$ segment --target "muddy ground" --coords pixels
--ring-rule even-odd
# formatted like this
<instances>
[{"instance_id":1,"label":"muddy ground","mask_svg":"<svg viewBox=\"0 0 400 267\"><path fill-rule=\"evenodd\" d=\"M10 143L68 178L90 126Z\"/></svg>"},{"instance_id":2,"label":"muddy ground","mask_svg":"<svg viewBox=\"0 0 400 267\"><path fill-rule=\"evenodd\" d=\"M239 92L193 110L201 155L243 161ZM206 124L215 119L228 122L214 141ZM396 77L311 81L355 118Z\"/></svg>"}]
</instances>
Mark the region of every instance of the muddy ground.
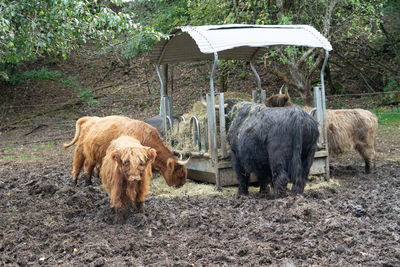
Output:
<instances>
[{"instance_id":1,"label":"muddy ground","mask_svg":"<svg viewBox=\"0 0 400 267\"><path fill-rule=\"evenodd\" d=\"M95 106L79 102L74 92L65 87L55 89L60 83L31 82L2 90L2 106L7 108L1 109L0 154L0 265L5 266L84 266L312 266L400 266L400 170L399 125L379 126L377 141L377 166L372 174L365 174L361 158L353 152L331 160L331 178L334 183L307 189L304 195L279 199L261 198L254 188L248 197L236 197L236 188L224 188L223 192L215 192L212 185L203 193L193 193L192 189L199 184L189 181L178 194L160 193L154 184L165 184L161 176L154 174L149 196L145 199L145 213L137 214L131 210L125 223L115 224L107 195L96 178L92 186L85 186L81 178L77 186L71 186L72 150L62 151L62 144L73 137L75 119L85 115L125 114L139 119L157 114L158 102L156 76L154 72L148 77L143 62L117 68L111 59L98 64L92 59L87 59L88 66L82 65L82 56L78 55L80 60L45 66L61 70L65 79L69 75L76 75L82 86L93 86L103 104ZM192 104L199 90L197 80L189 81L190 73L186 76L175 77L176 83L186 87L184 92L174 91L183 110ZM102 91L113 78L115 82L106 93ZM71 105L59 105L64 101L69 101L69 97L74 100ZM121 84L127 71L131 77ZM207 75L191 76L207 80ZM55 102L56 109L44 105ZM187 91L192 85L193 93Z\"/></svg>"},{"instance_id":2,"label":"muddy ground","mask_svg":"<svg viewBox=\"0 0 400 267\"><path fill-rule=\"evenodd\" d=\"M2 153L10 155L14 152L20 155L32 151L33 158L2 157L0 164L0 198L1 218L0 265L125 266L258 266L265 265L298 266L355 265L400 266L400 166L397 149L393 155L387 147L396 146L396 138L388 136L382 129L378 140L378 160L376 169L371 175L364 174L360 158L354 153L331 161L331 174L336 183L330 186L307 190L302 196L291 196L281 199L264 199L253 192L249 197L238 197L221 193L216 196L191 196L189 188L185 195L170 197L161 197L151 192L145 203L145 214L136 214L131 209L125 223L117 224L113 223L113 212L109 205L109 198L100 185L99 179L94 179L94 186L85 186L82 178L76 187L70 184L72 150L64 152L60 149L62 142L52 142L41 148L27 145L15 151L3 147ZM156 174L153 178L163 183L163 178Z\"/></svg>"}]
</instances>

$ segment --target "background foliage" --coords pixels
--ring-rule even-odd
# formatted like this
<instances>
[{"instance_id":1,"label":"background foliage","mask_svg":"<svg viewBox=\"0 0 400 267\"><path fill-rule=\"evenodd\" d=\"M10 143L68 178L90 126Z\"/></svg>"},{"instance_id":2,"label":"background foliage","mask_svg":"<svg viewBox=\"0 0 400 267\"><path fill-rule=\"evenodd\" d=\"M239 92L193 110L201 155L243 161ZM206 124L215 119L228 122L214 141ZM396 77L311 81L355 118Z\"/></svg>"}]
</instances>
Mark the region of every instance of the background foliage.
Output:
<instances>
[{"instance_id":1,"label":"background foliage","mask_svg":"<svg viewBox=\"0 0 400 267\"><path fill-rule=\"evenodd\" d=\"M0 72L8 75L22 63L44 56L67 58L68 54L88 43L99 45L103 52L115 51L128 58L149 50L154 42L177 26L232 23L267 24L305 24L312 25L329 39L334 49L329 60L331 69L336 70L345 69L351 71L363 85L364 92L400 90L399 64L400 22L400 2L393 0L310 0L305 1L283 0L251 0L247 1L235 0L139 0L131 1L111 0L79 1L65 0L7 0L0 0ZM303 48L286 48L272 51L266 56L269 70L277 75L287 77L293 88L302 94L313 83L318 82L318 76L313 75L313 70L319 61L320 52ZM350 90L344 87L343 81L328 80L331 93L342 93ZM239 65L229 63L225 68L234 68ZM5 80L6 75L0 75L0 80ZM282 64L288 67L282 70Z\"/></svg>"}]
</instances>

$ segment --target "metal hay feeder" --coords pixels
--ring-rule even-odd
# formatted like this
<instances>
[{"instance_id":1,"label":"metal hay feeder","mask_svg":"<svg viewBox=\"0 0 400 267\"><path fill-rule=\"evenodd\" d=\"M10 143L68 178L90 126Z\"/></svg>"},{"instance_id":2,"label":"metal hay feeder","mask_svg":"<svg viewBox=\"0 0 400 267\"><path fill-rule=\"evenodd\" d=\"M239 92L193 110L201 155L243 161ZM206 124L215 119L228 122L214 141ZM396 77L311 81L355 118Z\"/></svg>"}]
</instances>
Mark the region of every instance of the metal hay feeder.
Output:
<instances>
[{"instance_id":1,"label":"metal hay feeder","mask_svg":"<svg viewBox=\"0 0 400 267\"><path fill-rule=\"evenodd\" d=\"M225 126L224 101L224 94L214 91L214 77L218 59L225 60L235 59L248 61L257 81L257 89L252 92L253 102L262 102L266 95L265 90L261 90L261 80L253 64L254 60L264 55L268 47L280 45L301 46L325 49L325 59L321 71L321 86L314 88L314 100L316 110L314 114L320 125L320 138L318 142L318 150L315 155L310 174L322 174L329 179L329 163L327 139L326 114L324 76L324 70L332 47L328 40L312 27L305 25L258 25L232 24L230 25L191 26L178 28L172 31L168 39L163 39L157 42L150 56L150 61L155 64L157 73L161 84L161 97L160 114L164 119L164 132L172 137L172 127L178 127L183 120L190 120L190 136L182 136L183 139L194 143L193 151L189 152L192 158L187 165L190 179L215 183L218 189L224 186L237 184L236 175L232 167L229 157ZM210 92L206 95L207 103L207 118L202 122L196 117L184 118L174 124L173 118L172 97L167 95L166 84L160 72L160 65L181 62L192 62L212 59L213 63L210 78ZM215 106L215 96L218 96L219 114L219 128L218 130ZM173 151L182 153L179 147ZM166 137L167 142L174 142ZM217 130L220 137L217 141ZM257 180L253 176L252 181Z\"/></svg>"}]
</instances>

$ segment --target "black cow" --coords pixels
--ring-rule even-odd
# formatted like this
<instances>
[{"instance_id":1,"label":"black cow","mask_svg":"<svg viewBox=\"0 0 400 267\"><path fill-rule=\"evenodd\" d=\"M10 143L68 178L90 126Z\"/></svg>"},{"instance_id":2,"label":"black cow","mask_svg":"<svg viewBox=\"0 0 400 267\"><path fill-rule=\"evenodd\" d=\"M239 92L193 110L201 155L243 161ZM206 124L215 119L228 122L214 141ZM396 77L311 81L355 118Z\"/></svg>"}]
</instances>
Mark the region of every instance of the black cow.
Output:
<instances>
[{"instance_id":1,"label":"black cow","mask_svg":"<svg viewBox=\"0 0 400 267\"><path fill-rule=\"evenodd\" d=\"M149 118L144 121L152 126L157 129L161 137L163 138L165 137L163 125L163 118L160 116L155 116L150 118Z\"/></svg>"},{"instance_id":2,"label":"black cow","mask_svg":"<svg viewBox=\"0 0 400 267\"><path fill-rule=\"evenodd\" d=\"M231 148L231 160L239 182L239 194L248 194L249 177L252 172L258 177L261 193L265 193L269 183L273 186L275 194L278 197L286 195L287 182L293 183L292 191L294 194L303 193L317 146L317 141L319 134L317 121L305 111L298 107L269 108L262 104L257 104L240 100L226 100L225 111L227 115L227 127L228 131L227 138Z\"/></svg>"}]
</instances>

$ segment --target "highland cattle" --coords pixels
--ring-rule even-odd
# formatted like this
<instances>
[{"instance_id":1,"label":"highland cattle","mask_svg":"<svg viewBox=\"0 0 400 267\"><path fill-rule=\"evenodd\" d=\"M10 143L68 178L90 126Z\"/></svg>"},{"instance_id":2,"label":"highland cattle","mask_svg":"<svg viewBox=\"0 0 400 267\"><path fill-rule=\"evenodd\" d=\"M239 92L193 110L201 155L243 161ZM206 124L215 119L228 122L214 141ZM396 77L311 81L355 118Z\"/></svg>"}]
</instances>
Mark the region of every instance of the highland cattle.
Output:
<instances>
[{"instance_id":1,"label":"highland cattle","mask_svg":"<svg viewBox=\"0 0 400 267\"><path fill-rule=\"evenodd\" d=\"M110 201L111 205L115 210L115 220L119 220L125 214L127 205L134 201L137 211L143 211L143 204L149 189L152 172L152 165L157 155L156 149L148 147L142 146L138 140L129 136L122 136L112 141L106 151L106 154L103 160L100 172L100 176L105 189L110 196Z\"/></svg>"},{"instance_id":2,"label":"highland cattle","mask_svg":"<svg viewBox=\"0 0 400 267\"><path fill-rule=\"evenodd\" d=\"M231 147L231 159L239 184L239 194L248 194L250 174L254 173L258 179L261 193L267 192L267 185L271 184L277 197L286 195L287 184L292 182L292 193L296 194L303 193L304 189L317 147L317 140L319 135L317 122L309 114L299 107L281 108L268 108L263 105L236 99L225 101L226 126L228 131L227 140Z\"/></svg>"},{"instance_id":3,"label":"highland cattle","mask_svg":"<svg viewBox=\"0 0 400 267\"><path fill-rule=\"evenodd\" d=\"M76 183L78 176L83 166L85 176L87 183L91 184L91 176L95 166L100 166L100 168L107 149L111 141L123 135L131 136L139 140L142 145L154 148L158 153L153 165L154 169L160 172L169 186L179 187L186 183L187 175L187 168L184 166L190 159L183 161L174 156L172 151L164 142L155 128L145 122L128 118L123 116L108 116L103 118L95 117L85 117L78 120L76 124L76 133L74 138L69 144L64 144L64 148L70 147L76 143L73 166L72 177L73 182Z\"/></svg>"},{"instance_id":4,"label":"highland cattle","mask_svg":"<svg viewBox=\"0 0 400 267\"><path fill-rule=\"evenodd\" d=\"M375 143L376 133L378 126L378 121L376 116L368 110L360 109L326 109L328 149L330 155L338 155L355 149L362 157L365 163L365 173L371 173L371 167L375 167ZM283 93L276 94L266 99L263 103L268 107L286 107L296 105L291 102L290 96L287 91ZM308 111L312 108L305 106L303 108Z\"/></svg>"}]
</instances>

